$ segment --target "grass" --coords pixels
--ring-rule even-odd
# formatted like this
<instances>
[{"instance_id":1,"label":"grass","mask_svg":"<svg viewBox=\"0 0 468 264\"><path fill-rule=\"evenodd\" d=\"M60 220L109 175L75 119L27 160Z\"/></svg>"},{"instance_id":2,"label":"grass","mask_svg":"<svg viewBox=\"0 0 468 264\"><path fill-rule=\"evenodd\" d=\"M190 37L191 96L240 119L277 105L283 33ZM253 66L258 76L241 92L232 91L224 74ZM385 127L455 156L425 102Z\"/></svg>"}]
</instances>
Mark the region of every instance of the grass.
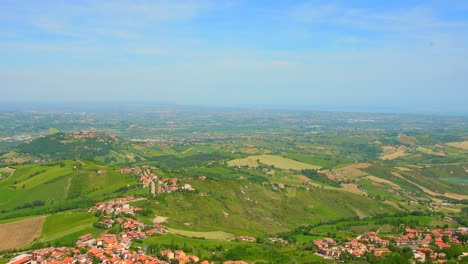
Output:
<instances>
[{"instance_id":1,"label":"grass","mask_svg":"<svg viewBox=\"0 0 468 264\"><path fill-rule=\"evenodd\" d=\"M93 216L93 214L89 212L67 212L65 213L55 214L47 217L45 222L43 228L41 236L40 241L45 242L59 239L59 238L78 232L86 229L92 227L92 223L96 221L97 218Z\"/></svg>"},{"instance_id":2,"label":"grass","mask_svg":"<svg viewBox=\"0 0 468 264\"><path fill-rule=\"evenodd\" d=\"M169 231L175 234L186 237L201 238L213 240L227 240L232 238L235 236L232 234L221 231L200 232L183 230L171 228L168 228Z\"/></svg>"},{"instance_id":3,"label":"grass","mask_svg":"<svg viewBox=\"0 0 468 264\"><path fill-rule=\"evenodd\" d=\"M169 217L166 225L174 229L202 232L221 230L237 235L255 235L267 233L284 231L300 225L318 223L323 221L360 216L361 213L367 216L387 212L395 212L394 208L363 196L341 191L329 190L322 190L318 188L312 188L310 192L303 189L294 189L288 187L284 190L275 191L269 186L247 182L220 180L216 181L208 180L201 182L197 180L188 181L199 193L174 193L156 196L156 200L148 200L148 206L158 215ZM201 197L200 193L208 193L207 197ZM365 212L358 212L362 207L366 208Z\"/></svg>"}]
</instances>

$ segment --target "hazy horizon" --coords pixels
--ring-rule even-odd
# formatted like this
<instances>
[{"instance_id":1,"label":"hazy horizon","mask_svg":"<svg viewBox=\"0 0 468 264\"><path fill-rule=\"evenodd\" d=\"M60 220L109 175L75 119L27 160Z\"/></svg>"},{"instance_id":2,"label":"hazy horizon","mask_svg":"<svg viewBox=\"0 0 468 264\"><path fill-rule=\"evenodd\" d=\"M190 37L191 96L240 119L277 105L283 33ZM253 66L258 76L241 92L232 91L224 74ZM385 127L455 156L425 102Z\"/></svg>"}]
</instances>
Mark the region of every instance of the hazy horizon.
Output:
<instances>
[{"instance_id":1,"label":"hazy horizon","mask_svg":"<svg viewBox=\"0 0 468 264\"><path fill-rule=\"evenodd\" d=\"M0 9L0 102L13 104L55 102L70 103L75 102L108 103L131 102L165 102L181 105L282 108L302 108L314 110L351 111L430 114L468 115L468 4L460 1L305 1L272 2L268 1L122 1L85 1L4 1Z\"/></svg>"},{"instance_id":2,"label":"hazy horizon","mask_svg":"<svg viewBox=\"0 0 468 264\"><path fill-rule=\"evenodd\" d=\"M132 112L145 111L150 111L160 109L176 109L180 110L187 109L206 109L210 110L221 109L237 111L237 110L298 111L338 112L380 114L424 115L435 116L468 116L468 112L455 108L434 108L395 106L390 106L364 105L360 106L354 105L302 105L272 104L193 104L182 104L174 102L150 101L52 101L34 101L2 102L0 99L0 112L29 112L40 111L77 112L128 111Z\"/></svg>"}]
</instances>

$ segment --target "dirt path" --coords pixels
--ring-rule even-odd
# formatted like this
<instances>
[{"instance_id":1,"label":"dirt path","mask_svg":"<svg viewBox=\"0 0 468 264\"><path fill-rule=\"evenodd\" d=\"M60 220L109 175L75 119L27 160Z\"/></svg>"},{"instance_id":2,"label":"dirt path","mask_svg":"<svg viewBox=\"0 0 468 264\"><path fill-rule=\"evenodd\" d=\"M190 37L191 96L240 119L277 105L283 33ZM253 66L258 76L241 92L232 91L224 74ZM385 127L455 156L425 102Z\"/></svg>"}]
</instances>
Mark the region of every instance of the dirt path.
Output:
<instances>
[{"instance_id":1,"label":"dirt path","mask_svg":"<svg viewBox=\"0 0 468 264\"><path fill-rule=\"evenodd\" d=\"M10 167L4 167L6 168L1 168L0 170L3 170L0 172L6 172L6 173L10 172L9 176L4 179L5 180L9 179L12 176L16 170L17 169L8 168Z\"/></svg>"},{"instance_id":2,"label":"dirt path","mask_svg":"<svg viewBox=\"0 0 468 264\"><path fill-rule=\"evenodd\" d=\"M71 175L68 180L67 186L66 188L65 197L68 197L68 192L71 185L71 182L73 175Z\"/></svg>"},{"instance_id":3,"label":"dirt path","mask_svg":"<svg viewBox=\"0 0 468 264\"><path fill-rule=\"evenodd\" d=\"M158 223L163 223L167 221L168 217L161 216L157 216L153 219L153 223L160 224Z\"/></svg>"}]
</instances>

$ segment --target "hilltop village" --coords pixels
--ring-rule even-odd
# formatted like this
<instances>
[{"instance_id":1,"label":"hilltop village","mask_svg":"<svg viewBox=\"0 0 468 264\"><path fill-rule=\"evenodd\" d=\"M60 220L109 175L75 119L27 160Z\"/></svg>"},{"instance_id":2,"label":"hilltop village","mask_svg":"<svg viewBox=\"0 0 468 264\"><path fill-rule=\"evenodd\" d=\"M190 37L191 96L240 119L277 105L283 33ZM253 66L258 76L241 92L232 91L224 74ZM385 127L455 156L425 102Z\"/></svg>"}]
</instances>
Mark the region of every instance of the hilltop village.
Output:
<instances>
[{"instance_id":1,"label":"hilltop village","mask_svg":"<svg viewBox=\"0 0 468 264\"><path fill-rule=\"evenodd\" d=\"M182 182L186 179L172 178L160 178L147 166L143 166L141 167L137 166L133 168L126 167L121 169L120 173L130 175L134 175L139 178L144 188L150 187L150 191L153 196L157 194L174 192L179 190L194 191L196 190L189 184ZM205 180L204 176L201 176L200 179Z\"/></svg>"}]
</instances>

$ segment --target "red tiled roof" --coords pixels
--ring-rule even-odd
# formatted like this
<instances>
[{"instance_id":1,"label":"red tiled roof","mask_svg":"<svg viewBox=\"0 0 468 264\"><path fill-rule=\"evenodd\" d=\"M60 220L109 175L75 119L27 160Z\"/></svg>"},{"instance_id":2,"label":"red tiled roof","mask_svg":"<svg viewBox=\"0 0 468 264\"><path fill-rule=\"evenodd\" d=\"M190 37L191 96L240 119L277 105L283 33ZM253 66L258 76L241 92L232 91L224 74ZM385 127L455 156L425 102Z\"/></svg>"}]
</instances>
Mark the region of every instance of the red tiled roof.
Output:
<instances>
[{"instance_id":1,"label":"red tiled roof","mask_svg":"<svg viewBox=\"0 0 468 264\"><path fill-rule=\"evenodd\" d=\"M22 258L21 258L13 262L12 264L20 264L28 262L30 259L31 258L27 256Z\"/></svg>"}]
</instances>

